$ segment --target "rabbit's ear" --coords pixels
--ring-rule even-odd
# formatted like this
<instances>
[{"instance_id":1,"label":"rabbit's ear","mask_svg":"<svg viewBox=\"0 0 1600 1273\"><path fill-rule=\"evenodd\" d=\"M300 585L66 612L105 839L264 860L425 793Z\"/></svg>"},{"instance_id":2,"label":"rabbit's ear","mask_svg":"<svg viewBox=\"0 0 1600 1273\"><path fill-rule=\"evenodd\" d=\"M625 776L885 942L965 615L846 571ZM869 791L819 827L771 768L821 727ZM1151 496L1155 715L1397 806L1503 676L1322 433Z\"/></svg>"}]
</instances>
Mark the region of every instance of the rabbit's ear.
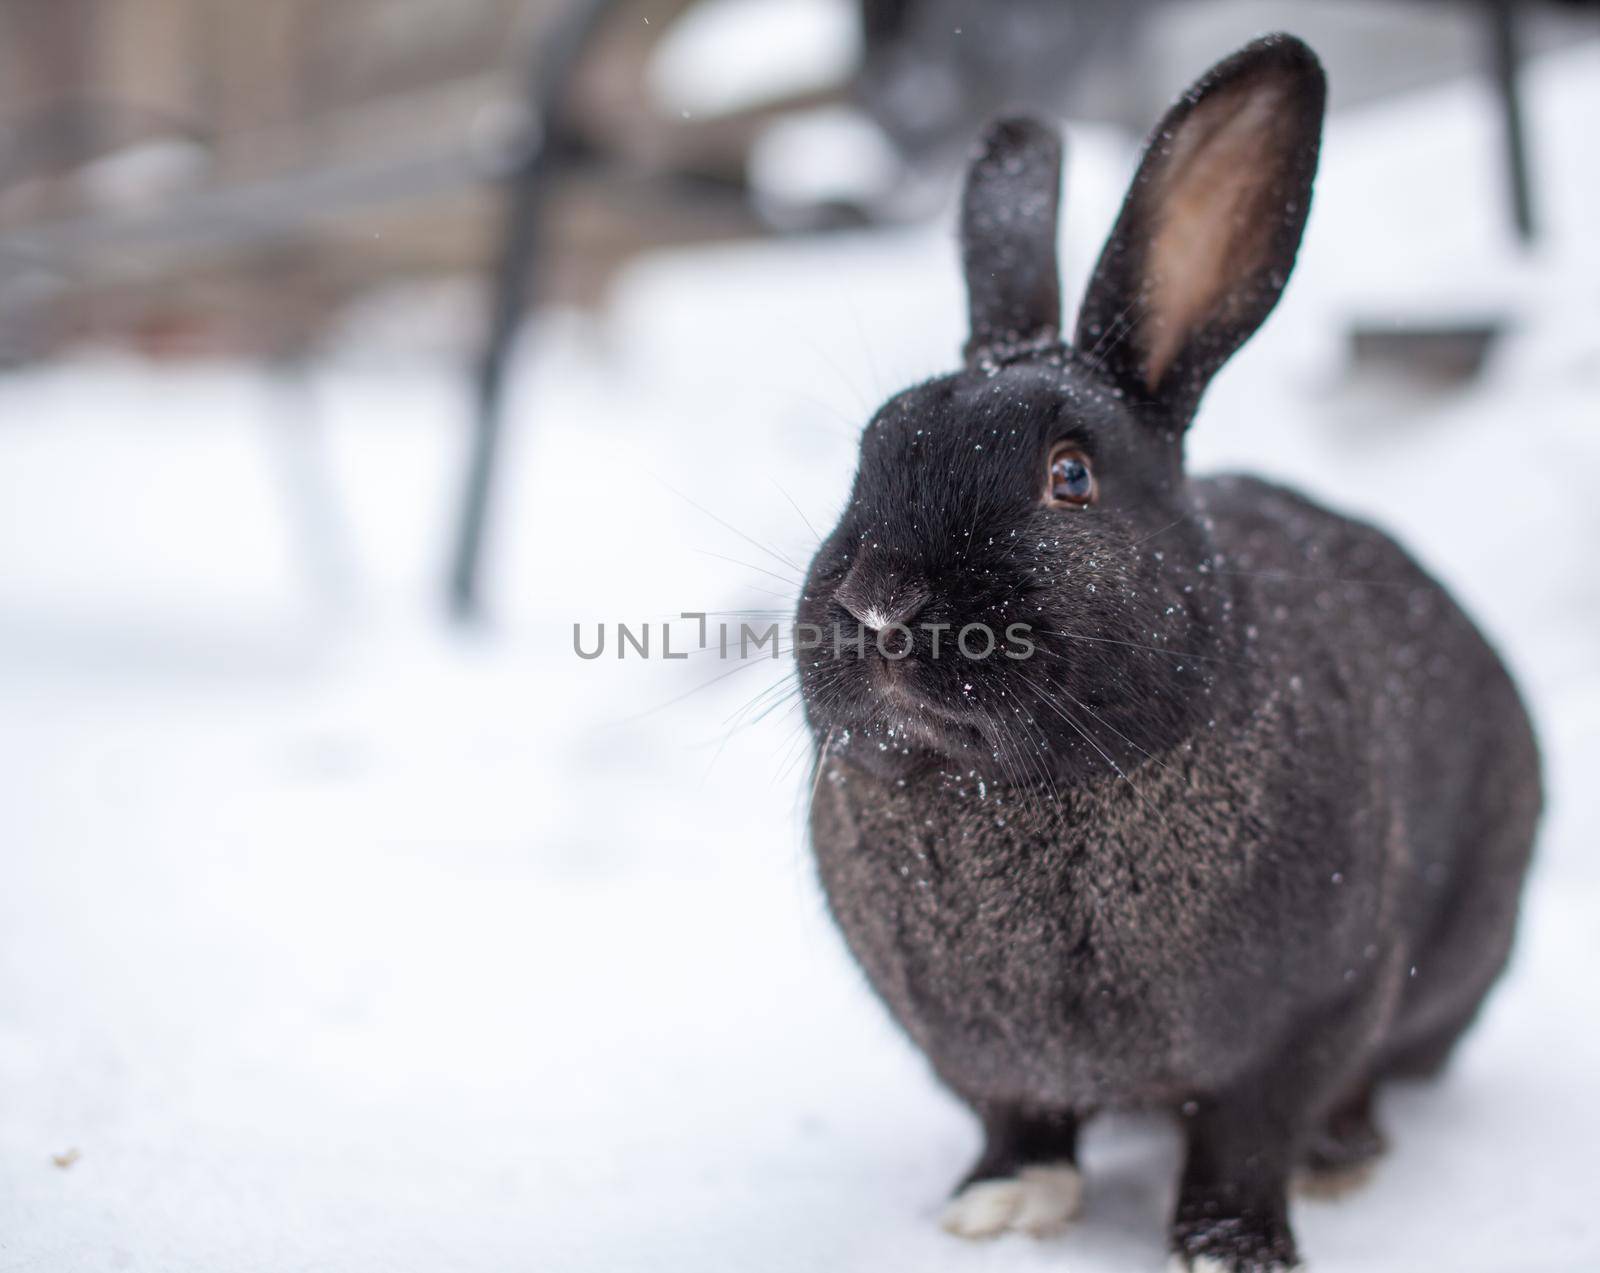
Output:
<instances>
[{"instance_id":1,"label":"rabbit's ear","mask_svg":"<svg viewBox=\"0 0 1600 1273\"><path fill-rule=\"evenodd\" d=\"M1082 357L1107 372L1138 400L1161 402L1186 420L1212 376L1269 315L1287 282L1303 232L1317 163L1326 92L1323 70L1309 47L1289 35L1272 35L1257 40L1211 69L1172 107L1153 133L1117 222L1094 271L1078 320L1075 344Z\"/></svg>"},{"instance_id":2,"label":"rabbit's ear","mask_svg":"<svg viewBox=\"0 0 1600 1273\"><path fill-rule=\"evenodd\" d=\"M1063 150L1057 133L1031 118L997 120L987 128L967 174L962 205L960 235L969 302L970 334L963 353L969 366L975 367L1058 342L1061 316L1056 244Z\"/></svg>"}]
</instances>

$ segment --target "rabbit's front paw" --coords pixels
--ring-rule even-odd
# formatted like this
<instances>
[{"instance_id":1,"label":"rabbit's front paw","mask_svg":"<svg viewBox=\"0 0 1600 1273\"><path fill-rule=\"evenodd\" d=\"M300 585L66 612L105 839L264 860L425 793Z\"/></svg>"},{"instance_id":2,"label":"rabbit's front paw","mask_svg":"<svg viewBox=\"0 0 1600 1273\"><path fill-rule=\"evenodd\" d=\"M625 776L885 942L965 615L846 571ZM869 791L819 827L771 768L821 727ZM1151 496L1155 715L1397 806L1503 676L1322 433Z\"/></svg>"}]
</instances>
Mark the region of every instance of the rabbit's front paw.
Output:
<instances>
[{"instance_id":1,"label":"rabbit's front paw","mask_svg":"<svg viewBox=\"0 0 1600 1273\"><path fill-rule=\"evenodd\" d=\"M1293 1238L1286 1224L1263 1216L1249 1214L1179 1221L1173 1233L1175 1252L1171 1264L1172 1273L1286 1273L1304 1268L1298 1259Z\"/></svg>"},{"instance_id":2,"label":"rabbit's front paw","mask_svg":"<svg viewBox=\"0 0 1600 1273\"><path fill-rule=\"evenodd\" d=\"M1024 1166L1012 1177L978 1180L964 1186L946 1206L940 1222L945 1231L964 1238L986 1238L1011 1230L1041 1237L1060 1231L1077 1212L1081 1196L1081 1181L1078 1171L1070 1164Z\"/></svg>"}]
</instances>

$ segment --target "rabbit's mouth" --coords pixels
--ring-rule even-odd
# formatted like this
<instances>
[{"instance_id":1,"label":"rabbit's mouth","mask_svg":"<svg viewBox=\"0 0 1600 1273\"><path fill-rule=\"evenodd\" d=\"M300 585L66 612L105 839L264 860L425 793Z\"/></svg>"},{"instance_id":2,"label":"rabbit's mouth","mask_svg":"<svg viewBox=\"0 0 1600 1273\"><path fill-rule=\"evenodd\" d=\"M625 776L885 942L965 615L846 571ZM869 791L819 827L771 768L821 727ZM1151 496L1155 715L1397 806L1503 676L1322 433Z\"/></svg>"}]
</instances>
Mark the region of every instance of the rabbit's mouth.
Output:
<instances>
[{"instance_id":1,"label":"rabbit's mouth","mask_svg":"<svg viewBox=\"0 0 1600 1273\"><path fill-rule=\"evenodd\" d=\"M894 660L875 658L867 660L864 669L875 709L874 716L887 732L928 750L953 755L987 743L979 721L971 712L952 707L942 694L923 684L919 666L914 659Z\"/></svg>"},{"instance_id":2,"label":"rabbit's mouth","mask_svg":"<svg viewBox=\"0 0 1600 1273\"><path fill-rule=\"evenodd\" d=\"M942 713L939 702L919 684L919 669L916 659L908 657L890 659L874 652L862 661L862 668L871 693L879 700L887 711L914 714Z\"/></svg>"},{"instance_id":3,"label":"rabbit's mouth","mask_svg":"<svg viewBox=\"0 0 1600 1273\"><path fill-rule=\"evenodd\" d=\"M873 768L896 767L921 759L958 756L988 745L976 720L947 701L928 676L929 669L917 655L889 659L870 646L859 655L827 660L813 667L811 676L802 675L802 685L815 728L839 739L859 759Z\"/></svg>"}]
</instances>

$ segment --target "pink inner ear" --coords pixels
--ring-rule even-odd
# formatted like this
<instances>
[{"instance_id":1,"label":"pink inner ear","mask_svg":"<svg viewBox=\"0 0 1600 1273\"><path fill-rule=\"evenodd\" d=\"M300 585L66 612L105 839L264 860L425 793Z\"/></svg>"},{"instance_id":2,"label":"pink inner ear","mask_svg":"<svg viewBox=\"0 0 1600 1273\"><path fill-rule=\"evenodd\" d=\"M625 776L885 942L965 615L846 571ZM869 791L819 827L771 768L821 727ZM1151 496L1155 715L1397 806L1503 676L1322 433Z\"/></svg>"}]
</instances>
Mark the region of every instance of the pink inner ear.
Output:
<instances>
[{"instance_id":1,"label":"pink inner ear","mask_svg":"<svg viewBox=\"0 0 1600 1273\"><path fill-rule=\"evenodd\" d=\"M1271 249L1274 209L1270 201L1280 181L1285 114L1290 103L1286 88L1271 81L1258 81L1216 95L1198 105L1179 128L1156 187L1146 196L1160 212L1146 263L1146 313L1140 326L1146 384L1153 392L1201 324L1223 318L1237 294L1248 290Z\"/></svg>"}]
</instances>

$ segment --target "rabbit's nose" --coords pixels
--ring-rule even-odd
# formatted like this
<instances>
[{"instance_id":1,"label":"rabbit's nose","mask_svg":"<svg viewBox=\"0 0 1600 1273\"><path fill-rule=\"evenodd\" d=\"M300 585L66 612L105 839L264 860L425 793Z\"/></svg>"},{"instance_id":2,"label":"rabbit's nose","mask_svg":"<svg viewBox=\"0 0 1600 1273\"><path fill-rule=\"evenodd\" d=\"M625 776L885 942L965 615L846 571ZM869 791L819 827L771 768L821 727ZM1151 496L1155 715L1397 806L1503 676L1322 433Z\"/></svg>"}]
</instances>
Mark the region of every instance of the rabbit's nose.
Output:
<instances>
[{"instance_id":1,"label":"rabbit's nose","mask_svg":"<svg viewBox=\"0 0 1600 1273\"><path fill-rule=\"evenodd\" d=\"M909 625L933 600L927 587L914 577L888 569L875 568L858 558L835 591L835 601L868 630L881 630L895 624Z\"/></svg>"}]
</instances>

